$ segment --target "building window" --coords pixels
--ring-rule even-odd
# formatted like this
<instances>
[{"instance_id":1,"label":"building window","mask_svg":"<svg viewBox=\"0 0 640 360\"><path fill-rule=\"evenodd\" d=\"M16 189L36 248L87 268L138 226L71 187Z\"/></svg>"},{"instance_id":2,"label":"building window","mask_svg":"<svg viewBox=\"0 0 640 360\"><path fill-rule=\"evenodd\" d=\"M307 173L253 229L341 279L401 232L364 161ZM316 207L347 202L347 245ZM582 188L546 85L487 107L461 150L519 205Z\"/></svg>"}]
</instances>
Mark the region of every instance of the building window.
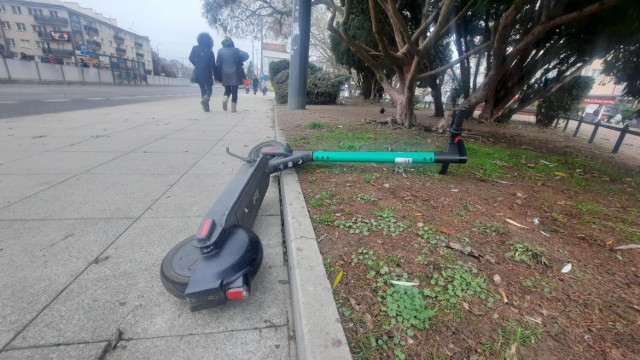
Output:
<instances>
[{"instance_id":1,"label":"building window","mask_svg":"<svg viewBox=\"0 0 640 360\"><path fill-rule=\"evenodd\" d=\"M10 24L8 21L4 21L0 22L2 23L2 28L5 30L9 30L11 29Z\"/></svg>"},{"instance_id":2,"label":"building window","mask_svg":"<svg viewBox=\"0 0 640 360\"><path fill-rule=\"evenodd\" d=\"M109 40L109 46L112 47L113 47L113 43L112 40Z\"/></svg>"},{"instance_id":3,"label":"building window","mask_svg":"<svg viewBox=\"0 0 640 360\"><path fill-rule=\"evenodd\" d=\"M0 4L0 13L4 13L6 10L4 4Z\"/></svg>"},{"instance_id":4,"label":"building window","mask_svg":"<svg viewBox=\"0 0 640 360\"><path fill-rule=\"evenodd\" d=\"M56 10L50 10L49 13L50 11L50 16L54 18L58 18L58 14Z\"/></svg>"},{"instance_id":5,"label":"building window","mask_svg":"<svg viewBox=\"0 0 640 360\"><path fill-rule=\"evenodd\" d=\"M32 28L34 32L42 32L46 31L46 28L44 26L40 25L32 25Z\"/></svg>"},{"instance_id":6,"label":"building window","mask_svg":"<svg viewBox=\"0 0 640 360\"><path fill-rule=\"evenodd\" d=\"M61 27L54 27L56 26L52 27L52 30L55 31L62 31Z\"/></svg>"},{"instance_id":7,"label":"building window","mask_svg":"<svg viewBox=\"0 0 640 360\"><path fill-rule=\"evenodd\" d=\"M40 41L36 41L36 45L38 49L42 49L46 48L46 46L45 42Z\"/></svg>"},{"instance_id":8,"label":"building window","mask_svg":"<svg viewBox=\"0 0 640 360\"><path fill-rule=\"evenodd\" d=\"M599 77L601 73L601 69L595 69L593 70L592 71L591 77L595 78Z\"/></svg>"},{"instance_id":9,"label":"building window","mask_svg":"<svg viewBox=\"0 0 640 360\"><path fill-rule=\"evenodd\" d=\"M12 5L11 7L13 15L14 14L22 14L21 9L21 7L19 6Z\"/></svg>"},{"instance_id":10,"label":"building window","mask_svg":"<svg viewBox=\"0 0 640 360\"><path fill-rule=\"evenodd\" d=\"M64 47L62 43L58 42L56 42L56 47L59 49L64 49Z\"/></svg>"},{"instance_id":11,"label":"building window","mask_svg":"<svg viewBox=\"0 0 640 360\"><path fill-rule=\"evenodd\" d=\"M30 45L29 40L20 40L21 44L21 47L24 48L30 48Z\"/></svg>"},{"instance_id":12,"label":"building window","mask_svg":"<svg viewBox=\"0 0 640 360\"><path fill-rule=\"evenodd\" d=\"M29 15L43 15L43 13L42 9L32 8L28 8L28 11Z\"/></svg>"},{"instance_id":13,"label":"building window","mask_svg":"<svg viewBox=\"0 0 640 360\"><path fill-rule=\"evenodd\" d=\"M10 47L15 47L16 45L15 46L15 42L14 40L9 38L8 40L7 38Z\"/></svg>"},{"instance_id":14,"label":"building window","mask_svg":"<svg viewBox=\"0 0 640 360\"><path fill-rule=\"evenodd\" d=\"M17 29L19 31L26 31L26 25L23 23L16 23Z\"/></svg>"}]
</instances>

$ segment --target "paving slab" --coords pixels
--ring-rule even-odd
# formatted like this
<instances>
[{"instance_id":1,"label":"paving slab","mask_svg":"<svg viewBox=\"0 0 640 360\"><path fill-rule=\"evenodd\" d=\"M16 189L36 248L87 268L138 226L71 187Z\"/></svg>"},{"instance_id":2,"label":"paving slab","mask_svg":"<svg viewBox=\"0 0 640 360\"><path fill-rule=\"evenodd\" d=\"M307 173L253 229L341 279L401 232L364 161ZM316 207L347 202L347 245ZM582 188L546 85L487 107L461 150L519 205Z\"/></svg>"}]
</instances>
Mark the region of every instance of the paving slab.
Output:
<instances>
[{"instance_id":1,"label":"paving slab","mask_svg":"<svg viewBox=\"0 0 640 360\"><path fill-rule=\"evenodd\" d=\"M137 218L178 180L179 175L116 175L84 174L69 179L55 186L38 193L22 201L0 210L0 220L35 219L104 218Z\"/></svg>"},{"instance_id":2,"label":"paving slab","mask_svg":"<svg viewBox=\"0 0 640 360\"><path fill-rule=\"evenodd\" d=\"M85 359L98 359L107 343L105 342L98 343L66 345L61 345L37 348L22 349L10 351L5 351L0 354L0 360L22 360L26 359L51 360Z\"/></svg>"},{"instance_id":3,"label":"paving slab","mask_svg":"<svg viewBox=\"0 0 640 360\"><path fill-rule=\"evenodd\" d=\"M285 359L290 359L291 355L288 347L282 345L289 335L284 327L273 327L269 328L209 334L166 337L155 339L125 340L112 352L108 356L109 360L122 360L173 359L226 359L243 360L268 359L272 360Z\"/></svg>"},{"instance_id":4,"label":"paving slab","mask_svg":"<svg viewBox=\"0 0 640 360\"><path fill-rule=\"evenodd\" d=\"M166 135L166 133L150 135L148 133L146 137L134 137L118 135L108 135L96 137L91 137L81 142L75 143L62 148L58 148L57 150L71 152L75 151L80 152L110 152L125 153L150 144Z\"/></svg>"},{"instance_id":5,"label":"paving slab","mask_svg":"<svg viewBox=\"0 0 640 360\"><path fill-rule=\"evenodd\" d=\"M194 140L194 139L187 141L179 139L167 138L161 138L147 145L134 150L136 152L159 153L181 153L204 154L211 150L212 147L217 143L214 139Z\"/></svg>"},{"instance_id":6,"label":"paving slab","mask_svg":"<svg viewBox=\"0 0 640 360\"><path fill-rule=\"evenodd\" d=\"M234 176L230 174L222 175L194 175L188 174L184 176L168 191L143 215L146 217L168 217L199 216L203 217Z\"/></svg>"},{"instance_id":7,"label":"paving slab","mask_svg":"<svg viewBox=\"0 0 640 360\"><path fill-rule=\"evenodd\" d=\"M5 164L0 166L0 174L38 175L49 174L64 174L75 175L98 166L119 156L121 154L110 152L77 152L49 151L34 156Z\"/></svg>"},{"instance_id":8,"label":"paving slab","mask_svg":"<svg viewBox=\"0 0 640 360\"><path fill-rule=\"evenodd\" d=\"M154 337L258 329L277 326L287 327L286 290L288 286L287 273L282 254L282 249L269 244L281 243L282 235L264 234L260 232L261 226L265 229L278 228L280 219L274 216L261 216L258 221L266 224L256 224L256 230L267 248L261 269L254 281L252 295L247 302L232 302L222 307L193 313L189 311L187 302L169 295L162 286L159 277L160 262L168 250L177 243L197 225L195 221L176 218L165 219L155 218L142 218L131 227L100 257L105 260L92 265L77 279L9 345L9 349L38 346L101 341L107 341L119 327L125 338Z\"/></svg>"},{"instance_id":9,"label":"paving slab","mask_svg":"<svg viewBox=\"0 0 640 360\"><path fill-rule=\"evenodd\" d=\"M2 208L32 195L38 192L46 189L68 178L70 175L61 174L53 175L0 175L0 208Z\"/></svg>"},{"instance_id":10,"label":"paving slab","mask_svg":"<svg viewBox=\"0 0 640 360\"><path fill-rule=\"evenodd\" d=\"M86 172L89 174L109 174L114 175L118 174L125 175L156 175L183 174L187 171L202 158L202 154L182 153L142 153L135 152L122 155L99 166L93 168Z\"/></svg>"},{"instance_id":11,"label":"paving slab","mask_svg":"<svg viewBox=\"0 0 640 360\"><path fill-rule=\"evenodd\" d=\"M0 348L31 321L35 317L54 299L110 244L132 223L134 219L107 220L90 220L11 221L0 221L0 275L0 289L0 331L4 332L0 337Z\"/></svg>"}]
</instances>

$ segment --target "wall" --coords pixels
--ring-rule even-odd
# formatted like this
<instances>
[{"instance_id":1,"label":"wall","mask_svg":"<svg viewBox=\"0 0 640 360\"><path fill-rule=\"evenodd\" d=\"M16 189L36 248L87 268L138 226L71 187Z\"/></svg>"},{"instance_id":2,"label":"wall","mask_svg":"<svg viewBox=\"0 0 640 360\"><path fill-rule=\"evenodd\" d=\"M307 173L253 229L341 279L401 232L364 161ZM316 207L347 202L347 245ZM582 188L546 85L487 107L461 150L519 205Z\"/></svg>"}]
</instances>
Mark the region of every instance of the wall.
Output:
<instances>
[{"instance_id":1,"label":"wall","mask_svg":"<svg viewBox=\"0 0 640 360\"><path fill-rule=\"evenodd\" d=\"M21 60L2 58L0 60L0 80L32 81L47 82L90 83L111 84L115 84L115 78L111 70L107 69L88 68ZM147 85L164 85L169 86L190 85L189 79L183 78L170 78L159 76L147 75Z\"/></svg>"}]
</instances>

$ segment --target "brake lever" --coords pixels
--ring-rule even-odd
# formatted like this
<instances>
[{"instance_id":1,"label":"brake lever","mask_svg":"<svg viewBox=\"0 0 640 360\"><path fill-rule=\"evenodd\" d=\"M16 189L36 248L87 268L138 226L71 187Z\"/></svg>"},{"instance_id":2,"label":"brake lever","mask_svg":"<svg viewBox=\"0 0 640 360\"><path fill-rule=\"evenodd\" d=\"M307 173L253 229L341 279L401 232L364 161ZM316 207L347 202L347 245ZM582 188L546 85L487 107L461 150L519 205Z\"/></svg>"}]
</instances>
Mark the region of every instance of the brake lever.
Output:
<instances>
[{"instance_id":1,"label":"brake lever","mask_svg":"<svg viewBox=\"0 0 640 360\"><path fill-rule=\"evenodd\" d=\"M249 163L253 163L257 160L256 159L252 159L235 154L231 152L230 153L229 147L226 147L226 152L227 154L243 161Z\"/></svg>"}]
</instances>

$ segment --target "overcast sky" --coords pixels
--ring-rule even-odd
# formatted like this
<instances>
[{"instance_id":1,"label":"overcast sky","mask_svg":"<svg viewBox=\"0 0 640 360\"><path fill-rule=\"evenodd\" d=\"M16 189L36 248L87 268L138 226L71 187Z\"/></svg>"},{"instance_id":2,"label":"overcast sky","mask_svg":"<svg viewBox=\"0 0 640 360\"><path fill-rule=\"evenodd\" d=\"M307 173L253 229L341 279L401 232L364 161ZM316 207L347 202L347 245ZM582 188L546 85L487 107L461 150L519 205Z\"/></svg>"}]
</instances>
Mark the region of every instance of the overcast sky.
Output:
<instances>
[{"instance_id":1,"label":"overcast sky","mask_svg":"<svg viewBox=\"0 0 640 360\"><path fill-rule=\"evenodd\" d=\"M196 44L196 37L201 32L208 32L214 37L214 50L216 54L223 36L210 27L202 15L202 4L201 0L109 0L71 0L83 7L91 8L105 16L117 19L118 26L142 36L149 36L153 50L159 52L161 57L171 60L176 59L188 63L188 56L192 46ZM251 55L252 51L252 41L234 38L235 45ZM260 45L258 41L253 45L257 63Z\"/></svg>"}]
</instances>

